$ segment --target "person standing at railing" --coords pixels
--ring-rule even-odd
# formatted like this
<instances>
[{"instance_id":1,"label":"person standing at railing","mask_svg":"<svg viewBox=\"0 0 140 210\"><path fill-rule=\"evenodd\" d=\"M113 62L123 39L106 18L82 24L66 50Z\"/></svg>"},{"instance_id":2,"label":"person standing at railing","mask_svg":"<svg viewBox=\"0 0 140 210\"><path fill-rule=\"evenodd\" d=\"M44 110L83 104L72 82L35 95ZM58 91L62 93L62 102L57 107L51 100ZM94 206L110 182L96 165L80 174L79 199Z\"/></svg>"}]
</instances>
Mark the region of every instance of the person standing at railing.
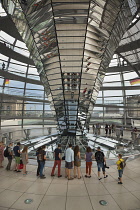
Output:
<instances>
[{"instance_id":1,"label":"person standing at railing","mask_svg":"<svg viewBox=\"0 0 140 210\"><path fill-rule=\"evenodd\" d=\"M3 62L2 66L2 70L5 70L5 63Z\"/></svg>"},{"instance_id":2,"label":"person standing at railing","mask_svg":"<svg viewBox=\"0 0 140 210\"><path fill-rule=\"evenodd\" d=\"M109 135L111 135L111 132L112 128L110 124L108 128L109 131Z\"/></svg>"},{"instance_id":3,"label":"person standing at railing","mask_svg":"<svg viewBox=\"0 0 140 210\"><path fill-rule=\"evenodd\" d=\"M62 160L61 156L62 150L61 151L61 146L62 145L58 144L58 147L55 149L54 154L55 159L53 168L52 169L51 176L56 176L54 174L56 166L58 165L58 178L62 177L61 172L61 160Z\"/></svg>"},{"instance_id":4,"label":"person standing at railing","mask_svg":"<svg viewBox=\"0 0 140 210\"><path fill-rule=\"evenodd\" d=\"M120 134L123 138L123 131L124 129L123 125L120 129Z\"/></svg>"},{"instance_id":5,"label":"person standing at railing","mask_svg":"<svg viewBox=\"0 0 140 210\"><path fill-rule=\"evenodd\" d=\"M95 132L95 127L94 123L92 127L93 129L93 135Z\"/></svg>"},{"instance_id":6,"label":"person standing at railing","mask_svg":"<svg viewBox=\"0 0 140 210\"><path fill-rule=\"evenodd\" d=\"M108 132L108 124L106 124L105 127L105 133L107 136Z\"/></svg>"}]
</instances>

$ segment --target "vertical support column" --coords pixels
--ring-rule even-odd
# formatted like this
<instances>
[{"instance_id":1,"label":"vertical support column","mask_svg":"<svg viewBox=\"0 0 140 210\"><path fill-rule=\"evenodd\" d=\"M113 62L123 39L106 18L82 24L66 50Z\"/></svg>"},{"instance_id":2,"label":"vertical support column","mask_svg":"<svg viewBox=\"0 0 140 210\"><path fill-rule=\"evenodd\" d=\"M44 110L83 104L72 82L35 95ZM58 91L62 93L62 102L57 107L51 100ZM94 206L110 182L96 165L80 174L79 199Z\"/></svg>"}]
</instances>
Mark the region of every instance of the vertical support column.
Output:
<instances>
[{"instance_id":1,"label":"vertical support column","mask_svg":"<svg viewBox=\"0 0 140 210\"><path fill-rule=\"evenodd\" d=\"M23 98L22 109L22 121L21 126L23 129L23 124L24 118L23 120L24 110L25 100ZM25 80L24 87L24 91L23 96L24 98L26 91L26 83L27 85L26 79ZM28 74L29 65L27 65L26 77L24 77L27 78Z\"/></svg>"},{"instance_id":2,"label":"vertical support column","mask_svg":"<svg viewBox=\"0 0 140 210\"><path fill-rule=\"evenodd\" d=\"M45 87L44 89L44 95L43 100L44 98L43 107L43 111L42 115L43 119L43 123L42 127L44 128L44 120L45 108Z\"/></svg>"},{"instance_id":3,"label":"vertical support column","mask_svg":"<svg viewBox=\"0 0 140 210\"><path fill-rule=\"evenodd\" d=\"M2 109L3 97L4 93L5 83L6 79L4 78L2 89L1 103L0 106L0 131L1 129L1 117ZM7 63L6 71L8 71L9 66L11 58L12 57L9 57ZM12 47L13 45L13 51L17 40L16 38L15 41L14 40ZM11 45L10 44L10 46L11 46ZM8 92L8 94L9 94L9 93Z\"/></svg>"},{"instance_id":4,"label":"vertical support column","mask_svg":"<svg viewBox=\"0 0 140 210\"><path fill-rule=\"evenodd\" d=\"M103 125L105 121L105 108L103 105ZM102 104L104 105L104 91L102 89Z\"/></svg>"},{"instance_id":5,"label":"vertical support column","mask_svg":"<svg viewBox=\"0 0 140 210\"><path fill-rule=\"evenodd\" d=\"M126 105L126 92L124 88L125 86L124 77L122 72L120 72L120 78L122 89L123 103L125 107ZM127 121L127 113L124 107L123 123L126 127ZM121 65L121 61L119 55L118 57L118 64L119 66L123 66L124 64L124 63L123 61Z\"/></svg>"}]
</instances>

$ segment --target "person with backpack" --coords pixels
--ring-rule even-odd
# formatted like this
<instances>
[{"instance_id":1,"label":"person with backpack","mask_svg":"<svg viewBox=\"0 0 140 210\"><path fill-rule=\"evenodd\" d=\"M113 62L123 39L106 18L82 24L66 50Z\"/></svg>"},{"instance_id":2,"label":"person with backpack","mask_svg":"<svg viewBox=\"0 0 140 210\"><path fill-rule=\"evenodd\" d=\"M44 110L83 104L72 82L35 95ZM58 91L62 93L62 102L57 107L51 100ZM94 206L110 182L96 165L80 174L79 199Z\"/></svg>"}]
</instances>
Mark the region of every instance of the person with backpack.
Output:
<instances>
[{"instance_id":1,"label":"person with backpack","mask_svg":"<svg viewBox=\"0 0 140 210\"><path fill-rule=\"evenodd\" d=\"M10 170L13 156L13 151L12 150L13 144L11 141L8 146L6 148L4 152L4 156L7 157L8 161L8 165L7 163L6 169L7 171Z\"/></svg>"},{"instance_id":2,"label":"person with backpack","mask_svg":"<svg viewBox=\"0 0 140 210\"><path fill-rule=\"evenodd\" d=\"M109 176L105 174L105 168L106 160L104 154L101 150L99 146L97 149L97 152L95 154L95 158L97 163L98 171L98 179L101 180L102 178L100 176L100 170L102 167L103 174L105 179L106 178Z\"/></svg>"},{"instance_id":3,"label":"person with backpack","mask_svg":"<svg viewBox=\"0 0 140 210\"><path fill-rule=\"evenodd\" d=\"M125 166L124 160L122 158L122 154L118 154L118 159L120 159L116 162L118 171L118 181L119 179L118 184L123 184L122 181L123 170Z\"/></svg>"},{"instance_id":4,"label":"person with backpack","mask_svg":"<svg viewBox=\"0 0 140 210\"><path fill-rule=\"evenodd\" d=\"M13 149L15 156L15 163L16 161L15 170L14 171L18 172L22 172L19 170L20 160L20 142L17 142L17 144Z\"/></svg>"},{"instance_id":5,"label":"person with backpack","mask_svg":"<svg viewBox=\"0 0 140 210\"><path fill-rule=\"evenodd\" d=\"M46 151L45 150L46 146L44 144L38 154L38 158L40 165L40 179L45 179L46 178L43 174L43 170L45 165L46 155Z\"/></svg>"},{"instance_id":6,"label":"person with backpack","mask_svg":"<svg viewBox=\"0 0 140 210\"><path fill-rule=\"evenodd\" d=\"M0 168L4 168L3 167L2 163L4 159L4 150L5 146L4 146L3 142L0 142Z\"/></svg>"}]
</instances>

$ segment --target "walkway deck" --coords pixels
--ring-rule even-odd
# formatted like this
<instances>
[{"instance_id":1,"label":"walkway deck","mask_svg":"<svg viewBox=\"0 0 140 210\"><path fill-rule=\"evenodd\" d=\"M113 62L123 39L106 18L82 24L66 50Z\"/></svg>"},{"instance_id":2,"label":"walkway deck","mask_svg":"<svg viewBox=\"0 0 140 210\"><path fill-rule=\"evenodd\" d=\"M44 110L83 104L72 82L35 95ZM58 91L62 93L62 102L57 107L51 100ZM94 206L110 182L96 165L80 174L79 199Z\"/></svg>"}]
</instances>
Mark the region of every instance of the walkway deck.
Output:
<instances>
[{"instance_id":1,"label":"walkway deck","mask_svg":"<svg viewBox=\"0 0 140 210\"><path fill-rule=\"evenodd\" d=\"M20 173L16 173L12 171L7 172L4 168L0 170L0 210L26 210L30 209L35 210L79 210L126 210L140 210L140 158L138 158L129 162L128 162L126 167L124 171L123 180L123 185L117 185L117 179L118 175L117 172L116 165L112 165L109 170L107 170L109 176L105 179L103 178L100 182L97 178L97 168L92 168L92 178L85 178L85 168L81 168L81 172L83 176L81 180L75 179L69 182L64 176L64 167L62 171L63 178L52 177L50 176L51 168L45 168L46 179L42 180L36 177L36 166L32 165L27 165L28 175L24 176ZM100 200L106 200L109 204L106 206L101 206L99 203ZM33 202L30 204L25 204L24 202L26 198L33 199ZM3 163L6 164L7 160Z\"/></svg>"}]
</instances>

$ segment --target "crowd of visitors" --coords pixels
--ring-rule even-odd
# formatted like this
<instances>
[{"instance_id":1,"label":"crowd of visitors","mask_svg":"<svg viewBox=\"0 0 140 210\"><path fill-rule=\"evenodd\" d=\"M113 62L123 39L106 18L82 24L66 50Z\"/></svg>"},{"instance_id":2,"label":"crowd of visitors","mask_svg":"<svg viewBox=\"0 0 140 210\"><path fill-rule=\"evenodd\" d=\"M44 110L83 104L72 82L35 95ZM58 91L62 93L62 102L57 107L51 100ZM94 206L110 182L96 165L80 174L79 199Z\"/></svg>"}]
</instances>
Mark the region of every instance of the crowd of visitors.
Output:
<instances>
[{"instance_id":1,"label":"crowd of visitors","mask_svg":"<svg viewBox=\"0 0 140 210\"><path fill-rule=\"evenodd\" d=\"M81 162L81 158L80 149L78 145L75 146L74 151L72 148L72 144L69 144L69 147L66 149L64 158L63 156L62 158L62 153L61 146L59 143L58 146L55 150L54 153L54 165L52 169L51 176L55 176L55 169L58 164L58 178L62 177L61 172L61 161L65 159L65 177L69 179L67 180L72 180L75 178L81 179L81 174L80 170ZM26 167L28 163L28 146L24 146L23 150L21 152L21 145L19 141L17 144L13 149L13 143L11 142L9 143L4 152L4 147L5 149L4 143L0 142L0 166L2 169L2 163L4 159L4 155L8 159L8 163L6 167L7 172L11 169L11 164L14 156L15 160L14 171L17 172L21 172L20 167L22 164L22 174L25 175L27 174ZM94 157L94 155L91 148L87 147L85 155L86 169L86 173L85 177L90 179L91 175L92 162L94 158L95 159L97 163L98 171L98 179L101 180L100 173L101 168L105 179L108 176L105 173L105 168L106 162L104 154L101 150L99 146L97 150ZM37 149L36 153L38 166L36 175L41 179L45 179L46 178L43 172L44 170L45 162L47 158L46 157L45 145ZM71 175L72 171L73 168L73 175Z\"/></svg>"},{"instance_id":2,"label":"crowd of visitors","mask_svg":"<svg viewBox=\"0 0 140 210\"><path fill-rule=\"evenodd\" d=\"M57 164L58 166L58 178L62 177L61 172L61 161L65 159L65 176L68 180L72 180L75 178L81 179L81 173L80 169L81 163L81 158L80 149L78 145L75 146L74 151L72 148L72 144L69 144L69 146L66 150L65 152L65 156L62 157L62 153L61 146L59 143L58 146L55 150L54 153L54 165L51 172L51 176L55 176L55 171ZM7 172L11 169L11 165L13 157L15 157L15 162L14 171L19 172L21 172L20 168L21 162L22 160L22 174L27 175L26 166L28 162L28 146L24 146L23 150L21 152L21 145L19 141L16 146L15 145L13 149L13 144L14 143L10 142L4 151L5 146L1 141L0 143L0 168L3 168L2 163L4 159L4 155L8 159L8 163L6 167ZM107 169L105 156L100 147L98 147L96 152L93 155L92 149L88 146L86 150L85 156L86 168L86 172L85 177L87 178L91 178L91 175L92 161L96 159L98 171L98 179L100 180L102 179L100 174L101 168L103 173L103 177L107 179L108 175L106 175L105 169L106 167ZM37 174L35 174L41 178L39 179L44 179L46 178L44 172L45 161L47 160L46 156L46 152L45 150L46 146L45 145L37 149L36 153L38 165L37 170ZM118 180L119 178L118 184L122 184L122 180L123 168L124 168L123 163L124 161L121 154L119 154L118 157L117 165L118 169L118 175L119 173ZM72 169L74 169L73 172L73 176L72 173Z\"/></svg>"}]
</instances>

